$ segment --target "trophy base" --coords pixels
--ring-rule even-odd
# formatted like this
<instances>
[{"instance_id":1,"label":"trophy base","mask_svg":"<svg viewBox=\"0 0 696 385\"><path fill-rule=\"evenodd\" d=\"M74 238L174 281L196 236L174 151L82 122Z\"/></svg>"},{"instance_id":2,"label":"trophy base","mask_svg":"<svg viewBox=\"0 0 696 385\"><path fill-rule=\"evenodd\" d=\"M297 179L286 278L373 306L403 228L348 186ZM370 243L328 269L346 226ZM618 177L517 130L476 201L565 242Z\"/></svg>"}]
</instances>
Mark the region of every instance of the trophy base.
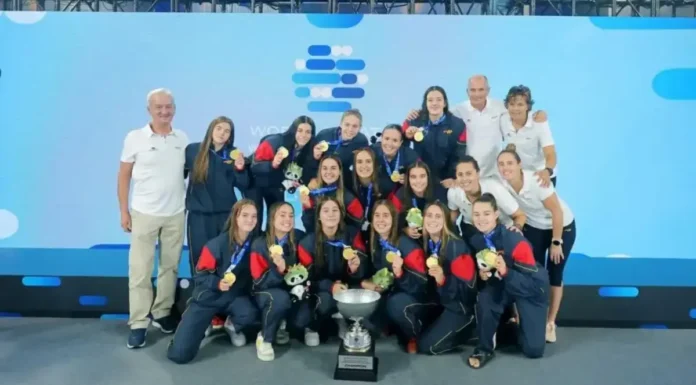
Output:
<instances>
[{"instance_id":1,"label":"trophy base","mask_svg":"<svg viewBox=\"0 0 696 385\"><path fill-rule=\"evenodd\" d=\"M375 355L375 348L373 343L368 350L364 352L350 352L341 344L339 348L337 363L334 374L334 380L351 381L377 382L378 370L378 359Z\"/></svg>"}]
</instances>

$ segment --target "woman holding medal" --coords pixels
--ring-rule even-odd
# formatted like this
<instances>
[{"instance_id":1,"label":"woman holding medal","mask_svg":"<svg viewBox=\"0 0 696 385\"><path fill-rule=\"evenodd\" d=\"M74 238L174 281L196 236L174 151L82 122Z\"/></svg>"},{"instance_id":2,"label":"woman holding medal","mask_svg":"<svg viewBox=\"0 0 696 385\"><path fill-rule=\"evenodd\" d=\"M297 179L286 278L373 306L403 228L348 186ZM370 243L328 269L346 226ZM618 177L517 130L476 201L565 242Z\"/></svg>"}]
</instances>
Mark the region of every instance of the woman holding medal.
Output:
<instances>
[{"instance_id":1,"label":"woman holding medal","mask_svg":"<svg viewBox=\"0 0 696 385\"><path fill-rule=\"evenodd\" d=\"M313 149L314 160L311 175L315 174L318 167L317 163L323 156L335 156L340 160L343 167L343 178L348 184L352 182L350 178L351 166L353 166L353 152L358 149L368 146L368 141L366 136L360 132L363 121L362 113L356 109L348 109L342 115L339 127L323 129L318 134Z\"/></svg>"},{"instance_id":2,"label":"woman holding medal","mask_svg":"<svg viewBox=\"0 0 696 385\"><path fill-rule=\"evenodd\" d=\"M537 182L537 176L533 170L522 170L521 160L515 149L514 145L510 145L498 155L498 167L503 180L503 184L517 201L527 217L526 224L523 230L524 235L532 244L536 261L548 270L551 288L549 312L548 316L546 337L548 342L557 342L555 321L561 304L563 293L563 272L576 238L576 228L574 214L564 200L559 197L551 184L546 188Z\"/></svg>"},{"instance_id":3,"label":"woman holding medal","mask_svg":"<svg viewBox=\"0 0 696 385\"><path fill-rule=\"evenodd\" d=\"M494 357L495 335L501 317L507 307L514 304L519 316L519 341L523 354L530 358L538 358L543 356L546 342L545 337L549 284L548 274L540 264L536 262L531 244L520 233L509 230L498 222L499 213L495 199L491 194L485 193L473 204L473 223L480 232L472 239L475 249L480 250L476 256L479 266L479 277L487 283L479 293L477 307L477 320L479 343L468 360L468 365L475 369L481 368Z\"/></svg>"},{"instance_id":4,"label":"woman holding medal","mask_svg":"<svg viewBox=\"0 0 696 385\"><path fill-rule=\"evenodd\" d=\"M256 303L261 312L261 322L262 328L257 337L256 344L258 358L263 361L273 361L274 355L273 342L281 345L289 343L290 339L285 320L289 317L291 326L301 331L310 324L311 314L307 301L292 302L289 292L290 288L284 279L290 268L297 264L304 264L297 256L297 246L300 239L304 236L303 232L294 228L294 209L288 202L278 202L269 209L267 232L253 241L252 247L250 268L253 281L252 293Z\"/></svg>"},{"instance_id":5,"label":"woman holding medal","mask_svg":"<svg viewBox=\"0 0 696 385\"><path fill-rule=\"evenodd\" d=\"M421 238L422 222L423 218L422 213L427 203L439 200L443 202L447 202L447 190L440 184L434 184L429 167L423 162L419 160L407 169L404 186L399 189L396 193L391 195L390 199L400 214L399 225L403 232L412 239L417 240Z\"/></svg>"},{"instance_id":6,"label":"woman holding medal","mask_svg":"<svg viewBox=\"0 0 696 385\"><path fill-rule=\"evenodd\" d=\"M363 281L360 285L365 289L381 292L384 299L380 308L371 316L366 325L373 333L379 331L384 325L384 316L396 324L404 342L409 341L414 337L414 330L418 315L429 307L434 307L435 303L425 305L428 279L426 273L424 250L412 239L404 235L399 235L398 215L392 203L386 200L381 200L375 204L372 219L371 249L372 277ZM407 349L412 349L410 342Z\"/></svg>"},{"instance_id":7,"label":"woman holding medal","mask_svg":"<svg viewBox=\"0 0 696 385\"><path fill-rule=\"evenodd\" d=\"M414 322L414 337L409 346L411 351L413 343L417 346L418 352L435 355L447 352L465 343L473 333L475 327L476 279L476 267L467 244L456 236L453 230L448 211L444 203L436 201L427 205L424 212L423 235L424 248L429 256L426 260L428 271L430 288L429 293L433 295L432 300L440 305L435 308L431 306L421 306L420 313L413 311L419 322Z\"/></svg>"},{"instance_id":8,"label":"woman holding medal","mask_svg":"<svg viewBox=\"0 0 696 385\"><path fill-rule=\"evenodd\" d=\"M374 151L369 148L364 148L354 152L354 166L352 176L353 181L352 186L352 193L357 196L364 210L361 228L363 239L369 239L370 227L370 223L369 219L374 203L383 197L382 192L378 177L376 165L377 160Z\"/></svg>"},{"instance_id":9,"label":"woman holding medal","mask_svg":"<svg viewBox=\"0 0 696 385\"><path fill-rule=\"evenodd\" d=\"M449 104L444 88L437 86L432 86L426 90L423 98L422 107L416 119L404 121L403 130L407 140L414 142L414 149L422 160L429 166L434 178L437 183L442 183L445 188L450 188L454 184L455 166L460 158L466 155L466 128L463 120L453 115L449 110Z\"/></svg>"},{"instance_id":10,"label":"woman holding medal","mask_svg":"<svg viewBox=\"0 0 696 385\"><path fill-rule=\"evenodd\" d=\"M224 327L229 334L233 345L238 347L246 344L246 337L241 331L246 327L258 321L259 312L249 296L251 286L250 263L251 242L258 217L256 207L253 201L244 198L235 204L229 217L226 231L207 242L196 265L195 283L194 292L175 334L168 347L167 355L170 360L180 364L187 363L195 358L205 334L206 329L215 315L219 312L229 316Z\"/></svg>"},{"instance_id":11,"label":"woman holding medal","mask_svg":"<svg viewBox=\"0 0 696 385\"><path fill-rule=\"evenodd\" d=\"M305 344L309 346L317 346L319 342L318 332L321 323L338 312L334 295L349 288L360 287L360 282L364 276L365 268L366 247L360 231L356 228L346 225L343 220L344 214L340 201L333 197L327 197L320 202L317 208L316 232L307 234L302 240L298 248L298 255L303 264L311 265L310 278L316 301L315 312L312 323L305 331ZM340 318L339 325L339 335L345 331L345 324Z\"/></svg>"},{"instance_id":12,"label":"woman holding medal","mask_svg":"<svg viewBox=\"0 0 696 385\"><path fill-rule=\"evenodd\" d=\"M210 123L202 142L189 144L186 148L185 167L185 172L189 174L189 181L186 196L186 208L188 212L187 223L187 230L191 271L194 272L203 247L207 241L219 235L228 219L233 206L237 201L233 188L238 187L243 193L247 188L249 183L247 171L244 166L244 158L242 153L234 147L234 124L228 117L218 117Z\"/></svg>"},{"instance_id":13,"label":"woman holding medal","mask_svg":"<svg viewBox=\"0 0 696 385\"><path fill-rule=\"evenodd\" d=\"M349 224L359 228L361 224L364 214L364 209L359 199L354 196L349 190L345 188L342 166L340 159L335 155L330 155L320 160L317 178L311 180L307 187L303 186L299 189L300 197L300 201L303 207L302 220L304 228L307 233L314 232L317 199L324 197L335 197L344 205L346 212L346 222Z\"/></svg>"},{"instance_id":14,"label":"woman holding medal","mask_svg":"<svg viewBox=\"0 0 696 385\"><path fill-rule=\"evenodd\" d=\"M373 144L372 148L378 161L378 174L380 190L386 196L397 191L404 183L404 174L405 170L418 160L418 154L412 149L403 145L404 140L400 125L394 124L390 124L383 129L382 133L377 135L381 138L377 144L377 136L370 138Z\"/></svg>"},{"instance_id":15,"label":"woman holding medal","mask_svg":"<svg viewBox=\"0 0 696 385\"><path fill-rule=\"evenodd\" d=\"M251 173L253 177L253 191L251 195L256 202L259 212L263 213L263 202L269 211L273 203L285 201L284 194L287 188L291 193L302 184L302 178L311 178L312 147L310 143L317 133L314 121L306 116L300 116L294 120L285 133L269 135L262 139L254 154L251 166ZM262 221L260 220L257 227L260 229Z\"/></svg>"}]
</instances>

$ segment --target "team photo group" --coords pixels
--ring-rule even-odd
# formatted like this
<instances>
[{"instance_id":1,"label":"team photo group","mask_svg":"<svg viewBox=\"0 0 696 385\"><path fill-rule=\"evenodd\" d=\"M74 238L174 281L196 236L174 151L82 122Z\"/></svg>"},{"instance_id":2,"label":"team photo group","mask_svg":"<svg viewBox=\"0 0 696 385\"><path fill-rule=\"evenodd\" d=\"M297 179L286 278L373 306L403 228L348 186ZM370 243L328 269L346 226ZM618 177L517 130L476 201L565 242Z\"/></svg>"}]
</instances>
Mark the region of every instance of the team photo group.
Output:
<instances>
[{"instance_id":1,"label":"team photo group","mask_svg":"<svg viewBox=\"0 0 696 385\"><path fill-rule=\"evenodd\" d=\"M126 134L120 161L118 192L122 228L130 234L128 349L145 347L149 325L173 336L165 354L176 364L194 360L205 337L219 330L228 333L233 346L242 347L252 338L260 361L274 361L274 347L295 339L313 348L334 335L345 336L350 322L338 312L337 297L351 290L380 293L375 311L361 322L373 339L395 336L406 353L435 355L457 352L463 344L469 367L479 369L493 359L502 335L515 334L512 340L527 358L542 358L546 344L557 341L556 321L563 294L563 271L576 237L574 214L557 192L557 155L546 111L535 109L531 91L525 86L512 86L503 101L489 97L489 79L478 74L467 81L468 101L451 104L444 89L434 85L423 92L421 105L369 138L362 132L363 116L358 109L345 110L334 128L317 128L311 116L297 116L285 132L263 136L254 152L246 155L235 144L235 137L250 135L235 129L234 120L223 116L212 119L203 138L190 138L172 122L176 111L175 96L167 89L152 90L146 97L151 122ZM184 239L188 243L193 283L192 295L180 319L172 314ZM157 286L153 291L152 276L158 247ZM298 198L301 213L285 198L288 193Z\"/></svg>"}]
</instances>

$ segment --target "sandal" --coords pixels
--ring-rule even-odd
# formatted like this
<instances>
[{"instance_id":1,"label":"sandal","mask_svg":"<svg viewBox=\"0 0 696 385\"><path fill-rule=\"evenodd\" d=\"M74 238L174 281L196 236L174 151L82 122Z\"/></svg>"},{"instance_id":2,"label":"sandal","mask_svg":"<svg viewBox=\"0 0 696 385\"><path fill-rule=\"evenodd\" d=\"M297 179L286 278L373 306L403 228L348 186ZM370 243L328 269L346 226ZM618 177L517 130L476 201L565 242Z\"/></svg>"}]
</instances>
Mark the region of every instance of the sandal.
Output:
<instances>
[{"instance_id":1,"label":"sandal","mask_svg":"<svg viewBox=\"0 0 696 385\"><path fill-rule=\"evenodd\" d=\"M482 368L494 357L494 353L490 353L476 348L473 353L467 360L467 364L474 369L478 369ZM477 359L479 363L478 366L472 366L470 359Z\"/></svg>"}]
</instances>

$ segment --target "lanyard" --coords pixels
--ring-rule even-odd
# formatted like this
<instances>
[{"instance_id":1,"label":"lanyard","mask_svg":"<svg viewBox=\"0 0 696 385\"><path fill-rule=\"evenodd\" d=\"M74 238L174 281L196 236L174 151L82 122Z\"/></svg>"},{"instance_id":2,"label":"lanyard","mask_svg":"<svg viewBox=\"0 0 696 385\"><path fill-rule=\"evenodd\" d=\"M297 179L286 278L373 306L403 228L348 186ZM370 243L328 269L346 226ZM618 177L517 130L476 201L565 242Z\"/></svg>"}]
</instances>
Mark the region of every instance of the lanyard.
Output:
<instances>
[{"instance_id":1,"label":"lanyard","mask_svg":"<svg viewBox=\"0 0 696 385\"><path fill-rule=\"evenodd\" d=\"M289 233L282 238L283 239L278 240L277 236L276 239L276 244L280 245L282 248L286 244L289 238Z\"/></svg>"},{"instance_id":2,"label":"lanyard","mask_svg":"<svg viewBox=\"0 0 696 385\"><path fill-rule=\"evenodd\" d=\"M385 163L387 173L391 178L393 171L398 171L400 167L400 149L397 153L396 161L395 162L395 166L393 170L392 169L389 162L384 154L383 155L383 159Z\"/></svg>"},{"instance_id":3,"label":"lanyard","mask_svg":"<svg viewBox=\"0 0 696 385\"><path fill-rule=\"evenodd\" d=\"M327 193L333 192L337 190L337 186L327 186L329 187L325 187L313 190L310 191L310 196L318 196L323 195Z\"/></svg>"},{"instance_id":4,"label":"lanyard","mask_svg":"<svg viewBox=\"0 0 696 385\"><path fill-rule=\"evenodd\" d=\"M330 141L328 142L329 146L336 146L335 152L341 146L343 142L341 132L341 128L339 127L337 133L338 131L338 138L335 140Z\"/></svg>"},{"instance_id":5,"label":"lanyard","mask_svg":"<svg viewBox=\"0 0 696 385\"><path fill-rule=\"evenodd\" d=\"M372 199L372 195L373 185L374 184L370 183L367 189L366 203L367 203L365 208L364 211L364 219L368 221L368 214Z\"/></svg>"},{"instance_id":6,"label":"lanyard","mask_svg":"<svg viewBox=\"0 0 696 385\"><path fill-rule=\"evenodd\" d=\"M242 258L248 248L250 244L250 239L248 239L243 245L241 248L237 246L237 249L233 255L231 261L231 263L226 272L231 272L238 264Z\"/></svg>"},{"instance_id":7,"label":"lanyard","mask_svg":"<svg viewBox=\"0 0 696 385\"><path fill-rule=\"evenodd\" d=\"M223 161L230 160L230 153L227 148L223 148L222 151L222 155L212 149L209 150L214 153L216 156L220 157Z\"/></svg>"},{"instance_id":8,"label":"lanyard","mask_svg":"<svg viewBox=\"0 0 696 385\"><path fill-rule=\"evenodd\" d=\"M433 122L428 119L428 121L425 127L423 128L424 134L427 134L428 133L430 128L437 125L442 123L445 120L446 116L444 113L437 121Z\"/></svg>"},{"instance_id":9,"label":"lanyard","mask_svg":"<svg viewBox=\"0 0 696 385\"><path fill-rule=\"evenodd\" d=\"M326 241L329 245L337 247L346 248L348 247L344 242L340 241Z\"/></svg>"},{"instance_id":10,"label":"lanyard","mask_svg":"<svg viewBox=\"0 0 696 385\"><path fill-rule=\"evenodd\" d=\"M487 234L484 234L484 240L486 244L487 248L488 248L493 251L496 251L496 248L494 244L492 239L495 234L495 230L494 230Z\"/></svg>"},{"instance_id":11,"label":"lanyard","mask_svg":"<svg viewBox=\"0 0 696 385\"><path fill-rule=\"evenodd\" d=\"M429 239L428 242L429 247L432 252L431 254L434 255L438 255L441 245L441 240L436 243Z\"/></svg>"},{"instance_id":12,"label":"lanyard","mask_svg":"<svg viewBox=\"0 0 696 385\"><path fill-rule=\"evenodd\" d=\"M413 208L418 208L420 211L420 208L418 206L417 199L414 197L412 197L412 204Z\"/></svg>"},{"instance_id":13,"label":"lanyard","mask_svg":"<svg viewBox=\"0 0 696 385\"><path fill-rule=\"evenodd\" d=\"M383 239L380 236L379 241L382 248L387 250L388 251L396 252L397 253L399 252L398 248L397 248L393 246L387 241Z\"/></svg>"}]
</instances>

